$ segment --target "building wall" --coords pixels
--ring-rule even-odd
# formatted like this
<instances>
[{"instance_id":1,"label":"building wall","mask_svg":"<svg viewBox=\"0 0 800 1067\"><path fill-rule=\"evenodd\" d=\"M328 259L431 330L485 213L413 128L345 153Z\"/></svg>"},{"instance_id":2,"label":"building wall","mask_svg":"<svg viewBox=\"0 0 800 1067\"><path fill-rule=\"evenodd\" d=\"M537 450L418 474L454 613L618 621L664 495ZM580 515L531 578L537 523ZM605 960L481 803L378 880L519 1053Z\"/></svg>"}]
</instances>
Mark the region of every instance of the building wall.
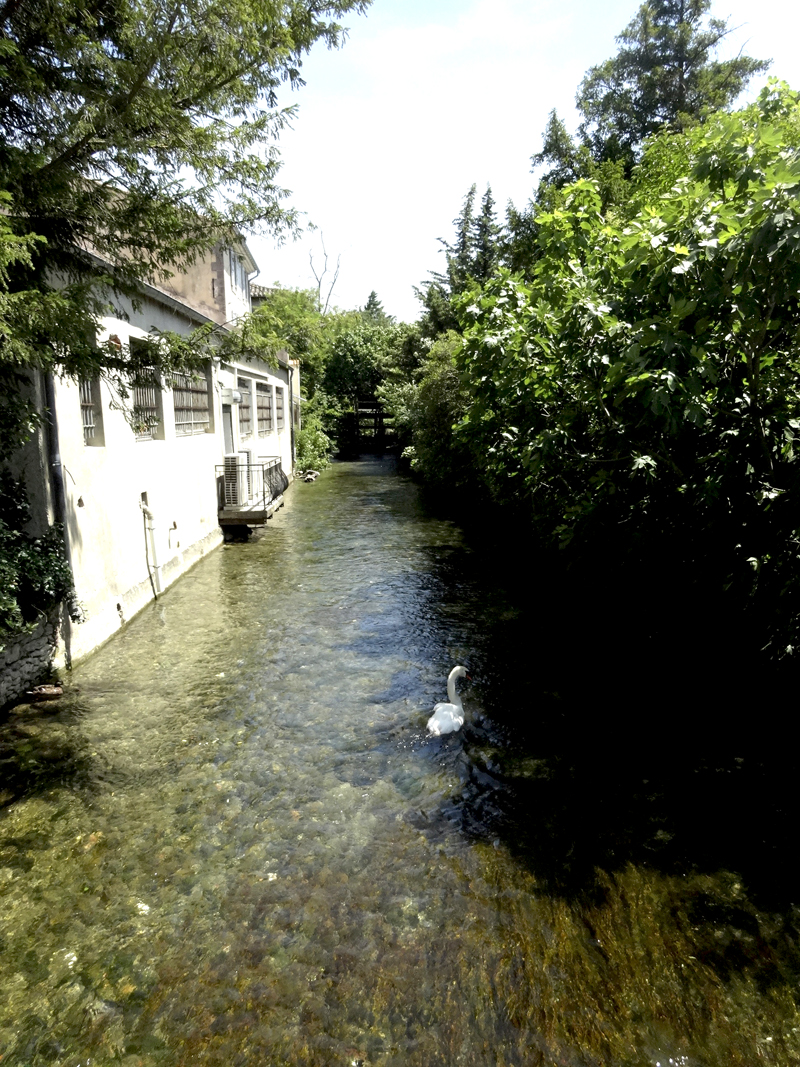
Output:
<instances>
[{"instance_id":1,"label":"building wall","mask_svg":"<svg viewBox=\"0 0 800 1067\"><path fill-rule=\"evenodd\" d=\"M249 381L252 392L251 434L241 432L238 405L233 405L234 452L251 451L253 462L277 455L290 479L293 468L289 368L256 361L209 367L210 421L208 431L185 436L177 435L172 389L162 381L160 423L153 439L139 440L125 417L121 401L104 381L94 383L98 411L96 443L85 443L79 384L65 379L55 383L60 452L65 471L66 523L77 596L86 618L81 624L64 624L57 665L80 659L99 645L199 559L223 542L218 520L217 478L225 453L223 429L223 391ZM137 310L129 309L126 319L110 317L103 321L99 342L116 335L122 345L145 339L152 329L187 329L179 313L146 299ZM267 433L259 433L255 397L257 381L268 386L273 402L273 428ZM275 391L284 391L284 425L277 428Z\"/></svg>"},{"instance_id":2,"label":"building wall","mask_svg":"<svg viewBox=\"0 0 800 1067\"><path fill-rule=\"evenodd\" d=\"M251 305L249 278L257 269L245 242L234 248L219 245L198 259L191 269L175 274L160 285L164 290L219 324L233 324L252 310Z\"/></svg>"},{"instance_id":3,"label":"building wall","mask_svg":"<svg viewBox=\"0 0 800 1067\"><path fill-rule=\"evenodd\" d=\"M244 434L236 404L229 404L235 452L250 450L253 461L278 456L289 479L293 471L292 392L300 393L297 377L285 360L274 368L258 361L223 365L213 360L207 369L208 427L177 433L173 382L160 382L158 425L148 440L136 435L125 412L134 402L116 394L106 381L95 381L82 396L80 383L64 379L54 383L58 443L64 477L67 540L78 600L86 619L78 625L64 620L54 662L57 667L80 659L104 642L150 600L224 540L218 517L218 480L226 451L223 426L223 390L235 390L245 381L253 391L251 433ZM118 342L123 349L165 330L185 334L206 321L227 322L249 311L248 273L256 268L244 244L233 260L228 249L216 249L185 275L175 276L168 291L144 284L136 307L121 298L115 311L100 323L98 342ZM50 473L50 431L45 423L29 445L14 458L13 470L26 479L34 516L30 532L37 536L56 518ZM273 404L273 425L267 432L258 430L255 383L268 387ZM46 407L41 376L34 372L30 384L43 411ZM283 390L284 424L277 427L275 396ZM84 434L88 409L95 432ZM39 651L30 654L38 664Z\"/></svg>"},{"instance_id":4,"label":"building wall","mask_svg":"<svg viewBox=\"0 0 800 1067\"><path fill-rule=\"evenodd\" d=\"M292 435L290 400L290 377L288 368L281 365L275 369L260 361L254 360L246 363L224 364L218 371L219 387L238 390L241 382L249 382L251 391L251 430L249 435L242 430L240 415L240 405L233 405L234 451L251 450L254 460L258 457L279 457L286 474L291 477L293 468ZM260 432L257 423L256 384L260 382L270 387L273 404L273 429L266 433ZM276 414L276 390L282 390L284 403L284 426L278 430Z\"/></svg>"},{"instance_id":5,"label":"building wall","mask_svg":"<svg viewBox=\"0 0 800 1067\"><path fill-rule=\"evenodd\" d=\"M96 439L84 442L80 389L76 381L56 381L56 404L60 450L65 471L66 523L77 596L86 616L85 622L67 628L62 655L78 659L96 647L155 595L222 540L217 518L215 465L221 461L221 447L217 432L216 393L212 387L209 431L181 437L176 434L172 390L161 384L161 423L151 440L138 440L121 409L121 401L104 381L94 383L100 417ZM129 322L111 317L104 321L100 341L114 334L124 343L148 336L142 322L164 329L182 325L162 309L147 300ZM153 516L149 522L141 506L145 504Z\"/></svg>"}]
</instances>

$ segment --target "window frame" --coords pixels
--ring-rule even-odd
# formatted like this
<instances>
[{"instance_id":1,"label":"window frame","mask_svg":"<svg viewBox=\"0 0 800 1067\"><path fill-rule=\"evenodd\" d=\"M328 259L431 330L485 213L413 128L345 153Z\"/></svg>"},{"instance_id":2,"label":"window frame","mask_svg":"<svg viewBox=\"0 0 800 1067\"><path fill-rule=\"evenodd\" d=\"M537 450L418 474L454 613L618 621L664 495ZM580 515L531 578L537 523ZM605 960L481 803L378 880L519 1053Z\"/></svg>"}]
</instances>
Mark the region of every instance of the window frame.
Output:
<instances>
[{"instance_id":1,"label":"window frame","mask_svg":"<svg viewBox=\"0 0 800 1067\"><path fill-rule=\"evenodd\" d=\"M213 425L209 383L207 372L185 373L174 372L172 385L175 432L177 437L187 437L211 431ZM188 413L189 419L184 417Z\"/></svg>"},{"instance_id":2,"label":"window frame","mask_svg":"<svg viewBox=\"0 0 800 1067\"><path fill-rule=\"evenodd\" d=\"M149 366L146 359L147 351L155 347L155 343L151 338L145 337L129 336L128 345L132 363L138 348L140 355L136 358L139 365L129 374L131 398L132 429L137 441L164 440L165 436L162 381L154 366Z\"/></svg>"},{"instance_id":3,"label":"window frame","mask_svg":"<svg viewBox=\"0 0 800 1067\"><path fill-rule=\"evenodd\" d=\"M258 437L265 437L275 431L275 416L273 392L272 384L265 382L256 382L256 416Z\"/></svg>"},{"instance_id":4,"label":"window frame","mask_svg":"<svg viewBox=\"0 0 800 1067\"><path fill-rule=\"evenodd\" d=\"M238 414L239 420L239 435L241 439L251 438L253 434L252 403L252 380L241 378L237 377L237 382L236 387L243 397L238 406L239 410ZM247 413L246 418L242 418L245 411Z\"/></svg>"}]
</instances>

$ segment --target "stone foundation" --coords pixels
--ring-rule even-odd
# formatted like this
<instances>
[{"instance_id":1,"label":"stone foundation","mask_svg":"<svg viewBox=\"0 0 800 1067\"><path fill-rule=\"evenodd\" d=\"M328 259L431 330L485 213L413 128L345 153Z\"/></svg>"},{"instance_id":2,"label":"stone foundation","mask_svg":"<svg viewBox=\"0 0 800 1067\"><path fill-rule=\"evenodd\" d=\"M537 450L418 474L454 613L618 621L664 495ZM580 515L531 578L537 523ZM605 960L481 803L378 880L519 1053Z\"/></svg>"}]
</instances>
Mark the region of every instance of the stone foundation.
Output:
<instances>
[{"instance_id":1,"label":"stone foundation","mask_svg":"<svg viewBox=\"0 0 800 1067\"><path fill-rule=\"evenodd\" d=\"M58 640L59 624L59 611L57 610L47 618L40 621L32 631L22 634L16 639L9 640L6 646L0 653L0 707L17 698L28 688L42 681L51 670Z\"/></svg>"}]
</instances>

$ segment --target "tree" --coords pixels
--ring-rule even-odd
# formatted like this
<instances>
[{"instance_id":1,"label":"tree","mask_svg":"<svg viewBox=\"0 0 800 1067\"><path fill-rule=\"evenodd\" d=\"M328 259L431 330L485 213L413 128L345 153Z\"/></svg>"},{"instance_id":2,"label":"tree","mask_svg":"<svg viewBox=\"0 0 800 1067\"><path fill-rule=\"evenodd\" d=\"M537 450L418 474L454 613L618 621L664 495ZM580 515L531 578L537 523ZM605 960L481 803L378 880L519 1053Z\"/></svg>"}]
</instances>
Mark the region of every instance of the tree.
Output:
<instances>
[{"instance_id":1,"label":"tree","mask_svg":"<svg viewBox=\"0 0 800 1067\"><path fill-rule=\"evenodd\" d=\"M422 328L424 336L433 338L450 331L460 331L460 325L452 307L453 298L466 290L475 276L476 267L487 278L498 255L498 228L494 219L494 204L489 187L483 198L481 216L475 217L476 184L473 184L464 199L462 210L453 222L456 237L452 243L440 237L439 242L444 248L446 257L446 268L444 272L431 272L431 278L415 290L425 309Z\"/></svg>"},{"instance_id":2,"label":"tree","mask_svg":"<svg viewBox=\"0 0 800 1067\"><path fill-rule=\"evenodd\" d=\"M447 304L452 296L463 291L467 287L473 265L475 232L474 205L477 185L473 184L464 199L462 210L453 223L456 230L455 240L451 243L440 237L438 242L444 247L446 258L445 272L431 272L431 278L416 291L426 308L437 320L442 317L442 330L454 328L457 324L443 304Z\"/></svg>"},{"instance_id":3,"label":"tree","mask_svg":"<svg viewBox=\"0 0 800 1067\"><path fill-rule=\"evenodd\" d=\"M499 261L499 227L496 220L491 188L488 184L481 202L481 212L474 221L472 259L469 269L470 276L480 283L485 282L493 273Z\"/></svg>"},{"instance_id":4,"label":"tree","mask_svg":"<svg viewBox=\"0 0 800 1067\"><path fill-rule=\"evenodd\" d=\"M296 212L283 204L286 194L276 183L280 162L275 142L295 109L277 106L279 87L300 85L302 55L319 39L335 47L344 33L334 18L350 10L365 11L368 0L203 0L188 6L159 0L8 0L0 6L0 455L6 459L30 435L39 415L25 387L30 369L74 377L110 376L122 396L137 368L128 347L96 344L97 325L116 295L127 294L135 304L138 282L158 280L220 241L232 242L239 230L262 226L276 234L296 226ZM22 490L0 471L0 567L5 589L0 606L0 637L26 625L30 614L69 597L71 582L55 526L35 544L22 533L28 512L14 504ZM241 346L247 339L247 330L234 337L210 327L189 338L165 336L147 352L157 375L192 369L204 361L220 335L226 345ZM269 347L270 337L251 329L250 338Z\"/></svg>"},{"instance_id":5,"label":"tree","mask_svg":"<svg viewBox=\"0 0 800 1067\"><path fill-rule=\"evenodd\" d=\"M319 310L316 289L287 289L277 285L269 288L245 323L247 333L245 344L258 349L264 348L273 354L284 348L291 358L299 360L301 364L301 382L304 395L309 398L314 396L324 376L326 319Z\"/></svg>"},{"instance_id":6,"label":"tree","mask_svg":"<svg viewBox=\"0 0 800 1067\"><path fill-rule=\"evenodd\" d=\"M18 369L33 366L79 376L124 369L125 356L94 345L95 326L115 291L135 295L137 280L157 278L240 228L262 225L276 232L296 225L295 211L284 206L285 192L276 184L280 163L275 142L295 108L278 108L278 88L299 85L302 55L319 39L335 47L343 34L334 18L349 10L364 11L370 0L234 0L224 5L208 0L188 7L159 0L70 0L9 0L0 7L3 41L0 60L0 194L3 198L5 255L2 282L4 330L0 343L0 393L15 389ZM20 432L34 413L18 409L13 414Z\"/></svg>"},{"instance_id":7,"label":"tree","mask_svg":"<svg viewBox=\"0 0 800 1067\"><path fill-rule=\"evenodd\" d=\"M323 283L325 276L328 272L328 255L324 240L324 235L320 231L320 240L322 251L322 265L320 269L315 266L313 252L309 251L309 261L311 269L317 283L317 298L319 311L325 315L328 311L333 291L340 272L341 262L341 254L337 255L336 265L323 302Z\"/></svg>"},{"instance_id":8,"label":"tree","mask_svg":"<svg viewBox=\"0 0 800 1067\"><path fill-rule=\"evenodd\" d=\"M365 318L380 322L387 321L391 318L386 313L381 302L373 289L369 295L367 302L362 310L362 314Z\"/></svg>"},{"instance_id":9,"label":"tree","mask_svg":"<svg viewBox=\"0 0 800 1067\"><path fill-rule=\"evenodd\" d=\"M651 143L634 178L630 220L603 215L596 183L583 181L567 188L561 205L538 218L541 254L528 281L500 271L489 284L460 299L465 339L456 359L469 402L459 434L482 464L485 480L499 499L522 501L539 532L611 569L623 557L650 561L661 589L695 583L704 598L723 590L756 621L760 643L778 657L791 653L800 641L797 494L800 489L800 367L797 354L800 316L800 96L773 82L752 106L731 114L721 112L681 135L662 133ZM681 178L660 163L672 155L686 162Z\"/></svg>"},{"instance_id":10,"label":"tree","mask_svg":"<svg viewBox=\"0 0 800 1067\"><path fill-rule=\"evenodd\" d=\"M587 147L577 144L554 108L549 114L547 124L542 137L542 149L531 157L531 169L535 170L543 165L550 165L550 169L540 176L540 182L560 188L586 176L586 166L585 157L589 155Z\"/></svg>"},{"instance_id":11,"label":"tree","mask_svg":"<svg viewBox=\"0 0 800 1067\"><path fill-rule=\"evenodd\" d=\"M638 157L644 140L664 125L678 131L718 110L729 107L756 73L766 70L770 63L740 54L730 60L715 60L714 53L731 30L726 20L712 18L704 22L711 0L651 0L641 6L633 20L617 38L620 46L616 55L587 72L577 94L577 106L583 117L579 136L591 147L594 160L621 159L630 162Z\"/></svg>"},{"instance_id":12,"label":"tree","mask_svg":"<svg viewBox=\"0 0 800 1067\"><path fill-rule=\"evenodd\" d=\"M531 157L532 171L546 164L550 164L550 170L540 176L536 199L538 205L550 210L554 205L553 192L584 178L598 182L604 210L611 205L623 204L627 197L627 186L625 160L608 158L596 159L588 143L574 140L554 109L550 114L543 136L542 150Z\"/></svg>"}]
</instances>

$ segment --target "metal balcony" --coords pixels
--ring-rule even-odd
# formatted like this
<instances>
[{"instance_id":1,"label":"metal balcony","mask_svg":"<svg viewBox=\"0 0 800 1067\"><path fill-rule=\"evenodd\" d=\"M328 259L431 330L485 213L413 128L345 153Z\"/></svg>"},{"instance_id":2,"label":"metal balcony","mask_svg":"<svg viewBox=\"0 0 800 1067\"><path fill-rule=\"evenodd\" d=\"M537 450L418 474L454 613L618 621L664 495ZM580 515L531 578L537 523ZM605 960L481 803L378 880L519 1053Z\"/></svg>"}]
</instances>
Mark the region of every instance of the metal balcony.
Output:
<instances>
[{"instance_id":1,"label":"metal balcony","mask_svg":"<svg viewBox=\"0 0 800 1067\"><path fill-rule=\"evenodd\" d=\"M221 526L234 526L238 525L257 526L265 525L268 519L281 504L283 493L289 484L279 457L260 457L256 460L251 459L246 451L225 456L224 463L215 466L218 497L218 519Z\"/></svg>"}]
</instances>

